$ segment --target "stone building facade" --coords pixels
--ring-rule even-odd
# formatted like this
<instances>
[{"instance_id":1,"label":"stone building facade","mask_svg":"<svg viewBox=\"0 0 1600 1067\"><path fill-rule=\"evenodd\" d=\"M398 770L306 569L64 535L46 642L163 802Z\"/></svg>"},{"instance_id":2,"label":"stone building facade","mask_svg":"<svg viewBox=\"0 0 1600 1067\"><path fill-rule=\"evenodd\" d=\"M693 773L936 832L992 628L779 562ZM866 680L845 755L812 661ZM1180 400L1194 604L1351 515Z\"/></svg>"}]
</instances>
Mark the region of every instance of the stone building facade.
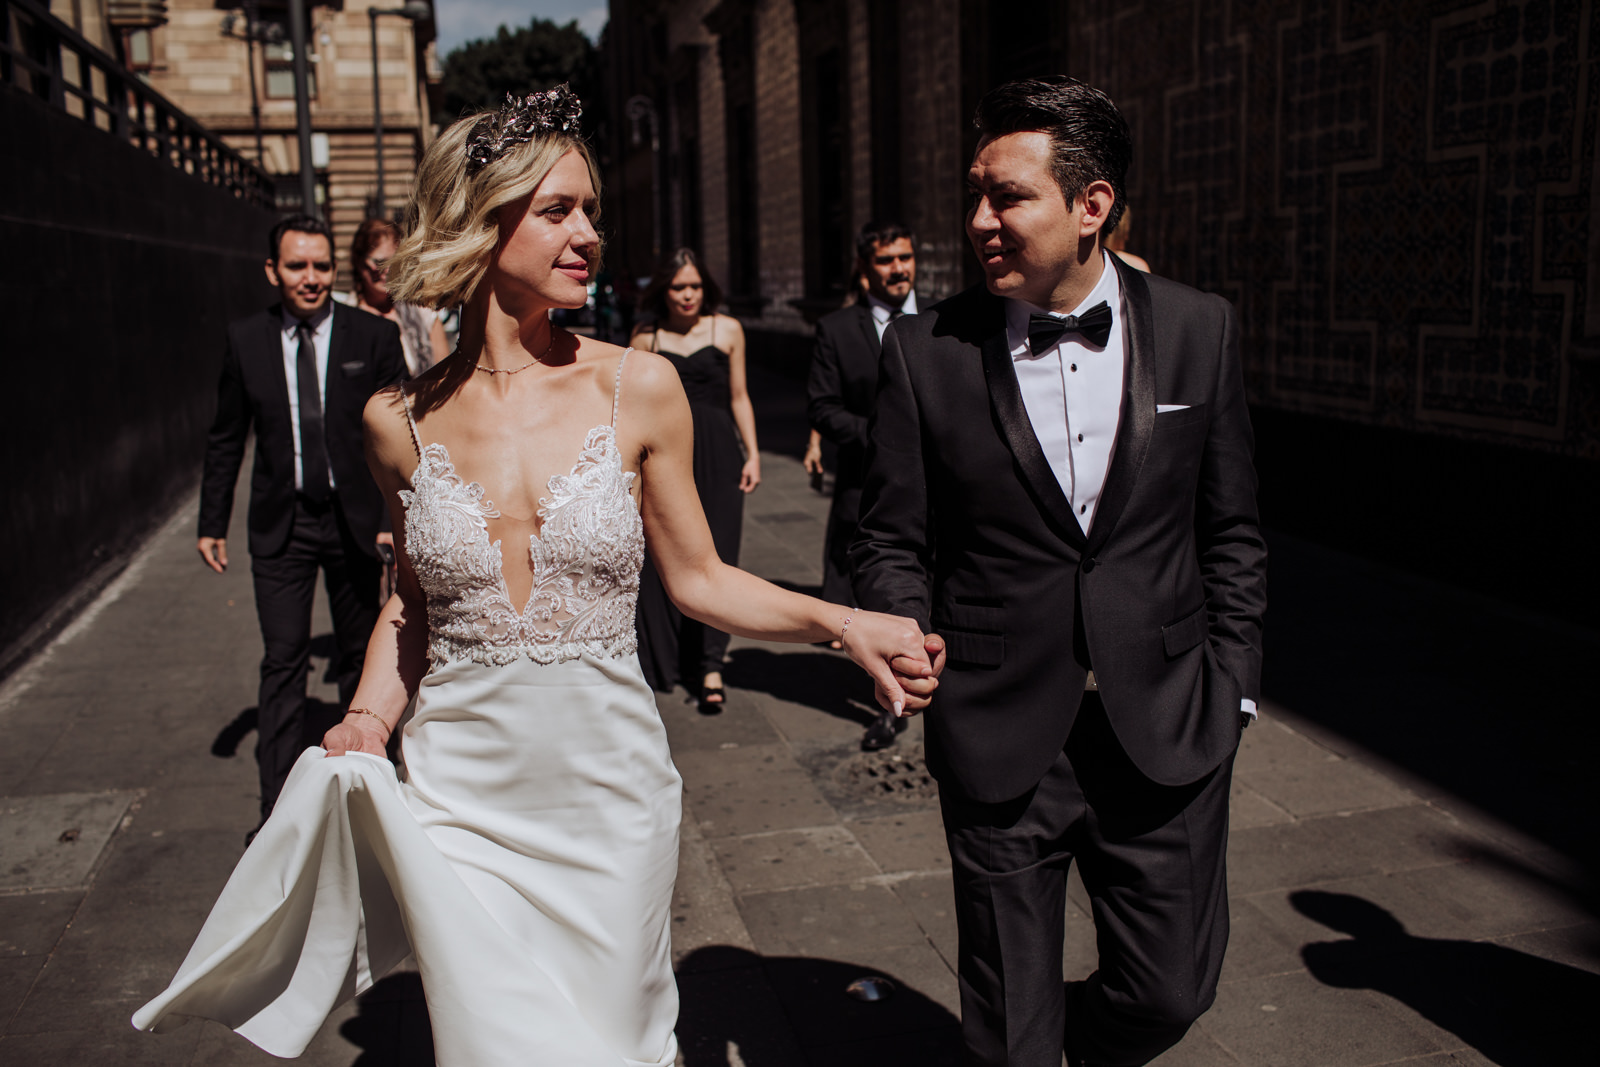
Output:
<instances>
[{"instance_id":1,"label":"stone building facade","mask_svg":"<svg viewBox=\"0 0 1600 1067\"><path fill-rule=\"evenodd\" d=\"M418 160L433 135L429 89L438 82L433 23L390 16L378 18L378 70L384 132L384 203L376 203L376 150L373 108L373 67L368 8L401 6L389 0L348 0L342 3L307 7L308 39L314 89L312 95L313 150L320 205L335 232L341 286L349 286L348 243L355 229L368 214L395 215L405 204ZM127 59L158 90L248 158L258 158L253 118L249 61L253 60L261 129L260 162L269 173L279 177L279 207L286 210L300 208L299 161L287 3L260 0L258 19L282 39L250 46L238 36L246 21L243 10L229 11L212 0L167 0L167 22L126 40ZM234 14L233 34L223 33L222 20Z\"/></svg>"},{"instance_id":2,"label":"stone building facade","mask_svg":"<svg viewBox=\"0 0 1600 1067\"><path fill-rule=\"evenodd\" d=\"M647 274L653 250L698 245L753 332L801 359L809 318L839 301L852 231L869 217L898 216L920 235L919 300L937 300L979 280L964 241L962 175L975 143L969 118L982 91L1011 77L1066 72L1107 90L1129 118L1137 145L1127 190L1132 211L1130 246L1162 274L1229 298L1239 311L1264 484L1280 522L1429 566L1469 566L1468 554L1439 551L1497 486L1516 489L1532 555L1583 559L1600 492L1600 252L1596 65L1600 44L1595 5L1578 0L1016 0L613 0L603 59L611 78L607 185L618 274ZM645 99L660 118L659 152L633 133L623 106ZM1354 486L1363 501L1317 507L1310 498Z\"/></svg>"}]
</instances>

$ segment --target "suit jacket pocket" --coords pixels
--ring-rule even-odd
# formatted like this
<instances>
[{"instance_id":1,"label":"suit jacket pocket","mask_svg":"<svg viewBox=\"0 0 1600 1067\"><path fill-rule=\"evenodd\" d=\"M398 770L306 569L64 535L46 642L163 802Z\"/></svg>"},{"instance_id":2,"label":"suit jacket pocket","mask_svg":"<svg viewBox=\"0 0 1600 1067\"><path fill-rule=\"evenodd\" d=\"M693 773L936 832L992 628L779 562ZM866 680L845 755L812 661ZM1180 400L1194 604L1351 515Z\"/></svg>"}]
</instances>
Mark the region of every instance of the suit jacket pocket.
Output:
<instances>
[{"instance_id":1,"label":"suit jacket pocket","mask_svg":"<svg viewBox=\"0 0 1600 1067\"><path fill-rule=\"evenodd\" d=\"M1204 402L1191 406L1165 411L1158 411L1154 429L1158 432L1167 432L1197 422L1205 422L1209 417L1209 405Z\"/></svg>"},{"instance_id":2,"label":"suit jacket pocket","mask_svg":"<svg viewBox=\"0 0 1600 1067\"><path fill-rule=\"evenodd\" d=\"M933 613L932 629L946 639L947 657L952 663L994 669L1003 663L1005 647L1005 609L998 603L976 604L947 600Z\"/></svg>"},{"instance_id":3,"label":"suit jacket pocket","mask_svg":"<svg viewBox=\"0 0 1600 1067\"><path fill-rule=\"evenodd\" d=\"M367 364L365 360L357 360L340 363L340 367L345 376L350 377L356 377L362 375L366 370Z\"/></svg>"},{"instance_id":4,"label":"suit jacket pocket","mask_svg":"<svg viewBox=\"0 0 1600 1067\"><path fill-rule=\"evenodd\" d=\"M1208 621L1206 605L1202 604L1192 612L1172 623L1162 626L1162 634L1165 653L1168 658L1174 658L1191 649L1206 639L1208 635Z\"/></svg>"},{"instance_id":5,"label":"suit jacket pocket","mask_svg":"<svg viewBox=\"0 0 1600 1067\"><path fill-rule=\"evenodd\" d=\"M974 633L956 629L936 629L946 641L947 657L951 663L987 668L998 668L1004 660L1005 639L1003 635Z\"/></svg>"}]
</instances>

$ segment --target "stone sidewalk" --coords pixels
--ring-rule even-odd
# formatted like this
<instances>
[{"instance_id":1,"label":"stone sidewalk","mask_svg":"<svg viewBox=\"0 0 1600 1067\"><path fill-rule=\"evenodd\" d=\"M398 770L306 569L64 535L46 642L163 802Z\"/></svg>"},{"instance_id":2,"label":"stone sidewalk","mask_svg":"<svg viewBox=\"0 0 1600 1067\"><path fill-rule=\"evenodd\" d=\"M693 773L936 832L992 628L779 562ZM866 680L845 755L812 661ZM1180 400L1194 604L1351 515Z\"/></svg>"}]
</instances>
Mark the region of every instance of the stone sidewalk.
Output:
<instances>
[{"instance_id":1,"label":"stone sidewalk","mask_svg":"<svg viewBox=\"0 0 1600 1067\"><path fill-rule=\"evenodd\" d=\"M1445 741L1440 722L1470 721L1501 682L1476 676L1473 660L1423 654L1455 626L1523 639L1561 664L1600 662L1598 636L1433 586L1276 535L1269 657L1324 616L1324 598L1358 601L1374 626L1340 646L1284 655L1296 672L1269 679L1262 723L1246 732L1236 771L1230 856L1233 935L1216 1007L1159 1064L1344 1067L1395 1063L1528 1065L1593 1061L1586 1009L1600 1002L1600 927L1591 888L1593 695L1558 686L1521 709L1517 731ZM195 1023L159 1037L135 1033L126 1020L175 970L240 853L256 807L251 722L259 644L245 556L219 578L194 559L192 502L157 535L110 590L47 651L0 687L0 1064L236 1065L271 1060L217 1024ZM857 751L870 690L848 661L825 649L734 641L727 670L731 701L723 716L700 717L681 691L659 700L687 792L674 930L684 1009L679 1030L688 1067L959 1063L949 867L915 722L894 751L872 758ZM748 500L743 565L758 574L802 588L816 585L825 502L790 457L769 453L762 488ZM339 1067L432 1063L419 982L403 971L330 1018L304 1060ZM1067 975L1091 971L1096 952L1085 896L1075 884L1068 919ZM1369 722L1341 688L1381 658L1380 729L1339 726ZM1451 774L1500 748L1518 756L1502 783L1460 784ZM844 988L861 976L888 976L898 992L874 1004L849 998ZM1425 692L1446 692L1434 718L1400 714ZM334 712L324 653L314 661L314 694ZM1527 760L1517 736L1531 730L1550 763Z\"/></svg>"}]
</instances>

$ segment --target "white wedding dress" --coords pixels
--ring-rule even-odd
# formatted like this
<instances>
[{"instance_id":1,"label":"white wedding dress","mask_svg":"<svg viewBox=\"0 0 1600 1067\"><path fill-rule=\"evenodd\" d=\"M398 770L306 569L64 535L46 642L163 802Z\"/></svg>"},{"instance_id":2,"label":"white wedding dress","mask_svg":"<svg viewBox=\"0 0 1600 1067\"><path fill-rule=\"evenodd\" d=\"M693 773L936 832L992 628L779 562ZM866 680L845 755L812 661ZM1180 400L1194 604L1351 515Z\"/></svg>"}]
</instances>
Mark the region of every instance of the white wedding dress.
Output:
<instances>
[{"instance_id":1,"label":"white wedding dress","mask_svg":"<svg viewBox=\"0 0 1600 1067\"><path fill-rule=\"evenodd\" d=\"M655 703L635 655L634 607L644 550L643 529L615 441L616 398L610 424L593 428L570 475L553 477L539 513L544 525L529 541L535 585L520 613L507 596L499 541L489 541L486 520L499 516L479 485L462 483L443 444L422 444L410 422L420 461L404 499L407 553L427 598L430 666L403 737L406 782L384 760L359 753L333 759L312 748L297 762L274 811L241 860L169 989L134 1014L134 1026L153 1030L190 1016L218 1019L273 1055L292 1057L303 1051L330 1011L413 953L420 968L440 1067L671 1065L678 1003L669 950L669 904L676 872L681 787Z\"/></svg>"}]
</instances>

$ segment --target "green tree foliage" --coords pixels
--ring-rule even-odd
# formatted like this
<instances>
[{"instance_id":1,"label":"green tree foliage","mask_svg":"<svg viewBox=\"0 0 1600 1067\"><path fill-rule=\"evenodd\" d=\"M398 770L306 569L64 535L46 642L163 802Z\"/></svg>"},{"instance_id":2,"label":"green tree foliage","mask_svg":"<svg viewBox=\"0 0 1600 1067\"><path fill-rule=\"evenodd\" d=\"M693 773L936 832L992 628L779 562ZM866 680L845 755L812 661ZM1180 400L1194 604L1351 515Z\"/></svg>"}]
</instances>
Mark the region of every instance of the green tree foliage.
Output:
<instances>
[{"instance_id":1,"label":"green tree foliage","mask_svg":"<svg viewBox=\"0 0 1600 1067\"><path fill-rule=\"evenodd\" d=\"M536 17L525 27L511 29L502 25L493 37L469 41L450 51L444 58L439 110L434 119L444 127L465 113L503 104L507 94L546 90L562 82L569 82L585 103L584 127L591 132L600 113L598 68L595 48L573 20L564 25Z\"/></svg>"}]
</instances>

